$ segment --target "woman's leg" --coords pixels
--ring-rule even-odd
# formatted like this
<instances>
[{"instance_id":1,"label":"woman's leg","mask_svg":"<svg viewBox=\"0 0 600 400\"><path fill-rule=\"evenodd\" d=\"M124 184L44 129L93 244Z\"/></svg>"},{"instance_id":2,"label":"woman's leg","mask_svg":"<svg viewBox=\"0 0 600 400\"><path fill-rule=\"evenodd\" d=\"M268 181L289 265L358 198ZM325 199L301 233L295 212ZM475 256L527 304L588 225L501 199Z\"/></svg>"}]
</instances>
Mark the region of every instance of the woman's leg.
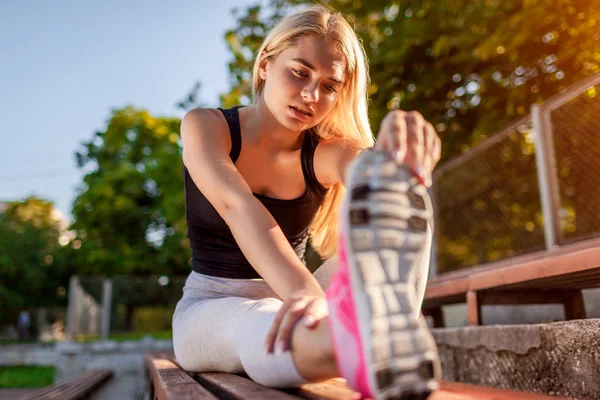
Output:
<instances>
[{"instance_id":1,"label":"woman's leg","mask_svg":"<svg viewBox=\"0 0 600 400\"><path fill-rule=\"evenodd\" d=\"M321 337L302 336L302 331L298 330L298 345L293 349L295 362L300 372L310 371L310 363L303 367L304 350L316 344L335 347L333 354L339 364L339 371L353 388L366 395L385 394L386 398L413 395L423 398L436 388L440 373L439 360L435 343L420 314L428 273L432 234L430 201L423 187L415 184L416 180L408 170L385 160L378 160L375 153L368 153L360 160L363 168L355 166L351 176L351 188L342 209L342 232L339 245L339 269L335 260L329 260L314 274L322 286L328 288L327 294L330 311L329 320L331 333L323 329Z\"/></svg>"},{"instance_id":2,"label":"woman's leg","mask_svg":"<svg viewBox=\"0 0 600 400\"><path fill-rule=\"evenodd\" d=\"M335 362L335 358L328 318L320 322L319 326L313 330L308 329L300 324L296 327L292 340L292 356L299 373L308 380L322 380L340 376ZM413 271L410 282L415 288L418 306L414 310L419 315L428 276L432 236L431 227L428 226L428 233L426 243L419 256L419 260ZM331 279L338 266L338 257L334 255L323 263L313 274L324 291L328 289Z\"/></svg>"},{"instance_id":3,"label":"woman's leg","mask_svg":"<svg viewBox=\"0 0 600 400\"><path fill-rule=\"evenodd\" d=\"M181 366L186 370L199 372L216 371L237 373L245 371L253 380L266 386L279 387L295 387L308 382L298 373L290 352L278 354L267 354L264 347L266 334L282 304L281 300L273 298L266 298L258 300L238 297L232 297L198 300L186 295L177 306L173 320L173 341L176 358Z\"/></svg>"}]
</instances>

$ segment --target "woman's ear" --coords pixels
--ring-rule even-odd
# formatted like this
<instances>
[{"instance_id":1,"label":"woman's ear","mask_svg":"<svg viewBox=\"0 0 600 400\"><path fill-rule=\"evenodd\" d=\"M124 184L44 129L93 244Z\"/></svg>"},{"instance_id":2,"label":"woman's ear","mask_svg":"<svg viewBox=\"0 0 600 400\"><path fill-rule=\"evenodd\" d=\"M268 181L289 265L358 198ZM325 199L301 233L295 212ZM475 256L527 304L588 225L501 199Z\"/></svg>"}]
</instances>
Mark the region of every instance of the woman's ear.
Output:
<instances>
[{"instance_id":1,"label":"woman's ear","mask_svg":"<svg viewBox=\"0 0 600 400\"><path fill-rule=\"evenodd\" d=\"M267 53L264 50L261 56L262 58L259 64L259 77L263 80L267 79L266 78L267 72L267 68L269 63L268 58L263 56Z\"/></svg>"}]
</instances>

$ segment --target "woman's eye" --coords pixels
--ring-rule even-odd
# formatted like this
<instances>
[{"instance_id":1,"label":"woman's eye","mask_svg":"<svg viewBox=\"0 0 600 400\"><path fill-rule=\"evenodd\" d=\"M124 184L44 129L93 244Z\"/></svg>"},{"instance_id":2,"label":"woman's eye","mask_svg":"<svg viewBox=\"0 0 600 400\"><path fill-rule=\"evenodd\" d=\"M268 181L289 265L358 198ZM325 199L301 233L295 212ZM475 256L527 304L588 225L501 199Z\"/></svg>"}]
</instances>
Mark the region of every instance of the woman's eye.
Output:
<instances>
[{"instance_id":1,"label":"woman's eye","mask_svg":"<svg viewBox=\"0 0 600 400\"><path fill-rule=\"evenodd\" d=\"M302 71L294 69L293 68L294 73L298 75L303 77L307 77L308 75Z\"/></svg>"},{"instance_id":2,"label":"woman's eye","mask_svg":"<svg viewBox=\"0 0 600 400\"><path fill-rule=\"evenodd\" d=\"M330 92L336 92L335 88L331 86L327 85L325 86L326 90L328 90Z\"/></svg>"}]
</instances>

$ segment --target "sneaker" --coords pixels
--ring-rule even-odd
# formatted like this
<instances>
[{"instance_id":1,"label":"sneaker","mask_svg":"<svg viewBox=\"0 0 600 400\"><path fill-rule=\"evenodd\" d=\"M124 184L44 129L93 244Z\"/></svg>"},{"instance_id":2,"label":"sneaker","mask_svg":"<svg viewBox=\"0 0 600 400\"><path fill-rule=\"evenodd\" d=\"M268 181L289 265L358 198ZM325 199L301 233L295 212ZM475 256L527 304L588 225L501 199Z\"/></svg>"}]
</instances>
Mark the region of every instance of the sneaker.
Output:
<instances>
[{"instance_id":1,"label":"sneaker","mask_svg":"<svg viewBox=\"0 0 600 400\"><path fill-rule=\"evenodd\" d=\"M420 305L411 276L427 238L427 224L432 222L432 206L426 189L418 178L408 167L398 164L381 151L365 150L352 162L348 177L347 194L343 201L340 217L340 235L338 247L339 266L326 293L329 306L330 327L339 371L351 387L362 395L376 399L426 399L438 386L441 370L436 344L419 309Z\"/></svg>"}]
</instances>

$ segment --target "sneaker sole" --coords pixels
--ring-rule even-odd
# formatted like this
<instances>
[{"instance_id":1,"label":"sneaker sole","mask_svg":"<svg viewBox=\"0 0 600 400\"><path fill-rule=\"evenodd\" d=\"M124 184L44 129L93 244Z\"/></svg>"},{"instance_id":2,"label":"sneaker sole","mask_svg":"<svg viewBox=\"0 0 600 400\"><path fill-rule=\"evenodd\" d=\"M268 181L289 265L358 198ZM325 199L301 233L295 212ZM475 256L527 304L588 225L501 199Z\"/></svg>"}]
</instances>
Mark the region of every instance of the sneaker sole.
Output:
<instances>
[{"instance_id":1,"label":"sneaker sole","mask_svg":"<svg viewBox=\"0 0 600 400\"><path fill-rule=\"evenodd\" d=\"M408 168L397 164L381 152L366 150L355 161L348 176L350 199L342 207L342 217L348 230L346 238L353 294L362 337L363 349L368 368L370 385L374 390L374 399L423 400L439 387L437 381L441 376L441 368L436 344L415 302L416 290L411 278L415 264L427 238L427 223L432 220L432 205L426 190Z\"/></svg>"}]
</instances>

